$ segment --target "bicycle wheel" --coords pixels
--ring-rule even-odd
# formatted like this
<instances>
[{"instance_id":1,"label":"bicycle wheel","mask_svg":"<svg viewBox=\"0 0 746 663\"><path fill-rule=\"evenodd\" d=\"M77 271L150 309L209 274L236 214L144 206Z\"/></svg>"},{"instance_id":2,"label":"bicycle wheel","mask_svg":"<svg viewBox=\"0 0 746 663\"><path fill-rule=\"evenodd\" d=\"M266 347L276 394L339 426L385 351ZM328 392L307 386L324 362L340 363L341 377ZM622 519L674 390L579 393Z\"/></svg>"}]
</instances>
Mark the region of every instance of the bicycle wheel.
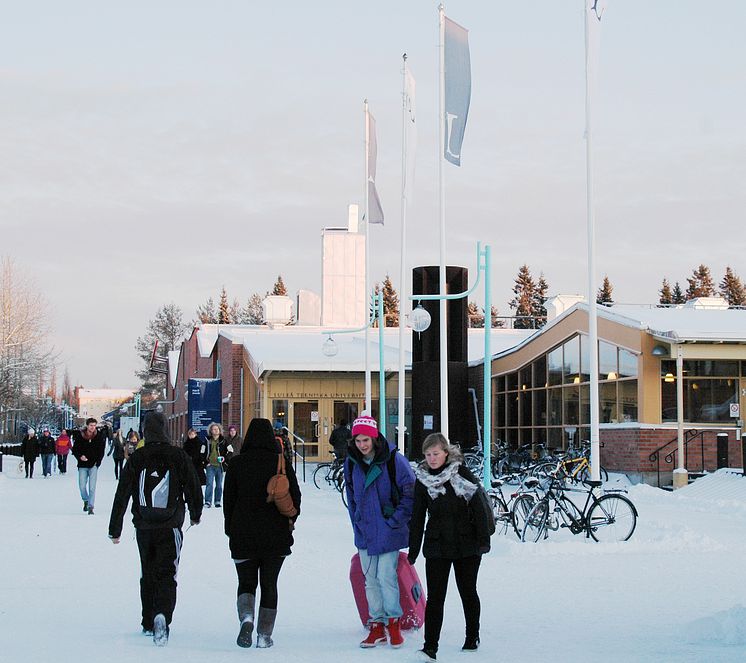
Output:
<instances>
[{"instance_id":1,"label":"bicycle wheel","mask_svg":"<svg viewBox=\"0 0 746 663\"><path fill-rule=\"evenodd\" d=\"M541 500L534 505L526 518L521 538L522 542L537 542L541 539L547 537L547 522L549 514L549 507L548 500Z\"/></svg>"},{"instance_id":2,"label":"bicycle wheel","mask_svg":"<svg viewBox=\"0 0 746 663\"><path fill-rule=\"evenodd\" d=\"M588 531L593 539L600 542L619 541L627 541L632 535L636 527L637 515L636 509L632 502L623 495L615 494L607 494L598 498L589 510L587 520Z\"/></svg>"},{"instance_id":3,"label":"bicycle wheel","mask_svg":"<svg viewBox=\"0 0 746 663\"><path fill-rule=\"evenodd\" d=\"M469 454L464 454L464 465L473 473L480 473L482 468L483 461L482 457L475 454L467 453Z\"/></svg>"},{"instance_id":4,"label":"bicycle wheel","mask_svg":"<svg viewBox=\"0 0 746 663\"><path fill-rule=\"evenodd\" d=\"M313 476L313 482L316 488L319 489L321 488L321 481L325 481L327 473L331 466L331 463L320 463L314 471Z\"/></svg>"},{"instance_id":5,"label":"bicycle wheel","mask_svg":"<svg viewBox=\"0 0 746 663\"><path fill-rule=\"evenodd\" d=\"M590 465L586 465L578 474L577 477L583 484L587 486L587 482L591 479L591 470ZM602 465L600 468L600 480L603 482L608 482L609 478L608 472Z\"/></svg>"},{"instance_id":6,"label":"bicycle wheel","mask_svg":"<svg viewBox=\"0 0 746 663\"><path fill-rule=\"evenodd\" d=\"M346 488L346 484L343 476L342 475L340 485L340 491L342 502L345 508L349 507L348 506Z\"/></svg>"},{"instance_id":7,"label":"bicycle wheel","mask_svg":"<svg viewBox=\"0 0 746 663\"><path fill-rule=\"evenodd\" d=\"M524 493L517 496L512 504L511 519L513 528L518 538L521 539L525 523L529 513L534 506L537 500L535 495L528 493Z\"/></svg>"},{"instance_id":8,"label":"bicycle wheel","mask_svg":"<svg viewBox=\"0 0 746 663\"><path fill-rule=\"evenodd\" d=\"M496 533L505 534L510 524L511 514L503 498L497 493L489 490L488 495L496 528Z\"/></svg>"}]
</instances>

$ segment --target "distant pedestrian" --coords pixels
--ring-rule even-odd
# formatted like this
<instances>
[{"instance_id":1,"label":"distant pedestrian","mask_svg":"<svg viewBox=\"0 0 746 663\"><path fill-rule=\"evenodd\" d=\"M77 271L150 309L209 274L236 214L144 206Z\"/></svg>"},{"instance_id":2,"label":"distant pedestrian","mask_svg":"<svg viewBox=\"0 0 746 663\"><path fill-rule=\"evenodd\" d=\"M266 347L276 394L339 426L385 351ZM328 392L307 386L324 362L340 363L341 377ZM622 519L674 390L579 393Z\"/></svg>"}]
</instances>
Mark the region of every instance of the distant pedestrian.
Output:
<instances>
[{"instance_id":1,"label":"distant pedestrian","mask_svg":"<svg viewBox=\"0 0 746 663\"><path fill-rule=\"evenodd\" d=\"M206 450L206 444L199 436L197 432L194 428L190 428L187 432L185 441L183 447L184 452L188 455L192 462L199 479L201 486L206 486L206 481L204 457Z\"/></svg>"},{"instance_id":2,"label":"distant pedestrian","mask_svg":"<svg viewBox=\"0 0 746 663\"><path fill-rule=\"evenodd\" d=\"M119 479L119 474L125 459L124 441L119 430L116 430L111 438L107 455L111 455L114 462L115 479Z\"/></svg>"},{"instance_id":3,"label":"distant pedestrian","mask_svg":"<svg viewBox=\"0 0 746 663\"><path fill-rule=\"evenodd\" d=\"M339 423L332 432L329 440L330 444L333 448L335 457L341 461L345 459L347 454L347 450L352 437L348 423L346 419L341 419Z\"/></svg>"},{"instance_id":4,"label":"distant pedestrian","mask_svg":"<svg viewBox=\"0 0 746 663\"><path fill-rule=\"evenodd\" d=\"M52 462L54 458L56 449L55 446L55 439L51 435L49 428L45 426L42 432L42 436L39 442L39 448L42 462L43 476L47 477L52 475Z\"/></svg>"},{"instance_id":5,"label":"distant pedestrian","mask_svg":"<svg viewBox=\"0 0 746 663\"><path fill-rule=\"evenodd\" d=\"M103 460L107 436L105 430L97 428L97 419L88 417L84 428L72 431L73 441L72 453L76 457L78 465L78 475L80 495L83 502L83 511L90 515L94 515L94 507L98 468Z\"/></svg>"},{"instance_id":6,"label":"distant pedestrian","mask_svg":"<svg viewBox=\"0 0 746 663\"><path fill-rule=\"evenodd\" d=\"M39 441L33 428L29 428L21 443L21 452L24 460L25 474L25 478L33 478L33 474L35 462L39 455Z\"/></svg>"},{"instance_id":7,"label":"distant pedestrian","mask_svg":"<svg viewBox=\"0 0 746 663\"><path fill-rule=\"evenodd\" d=\"M125 461L132 455L139 446L139 437L137 433L131 429L130 430L127 435L124 445L124 455Z\"/></svg>"},{"instance_id":8,"label":"distant pedestrian","mask_svg":"<svg viewBox=\"0 0 746 663\"><path fill-rule=\"evenodd\" d=\"M379 433L376 420L365 414L353 421L352 437L344 467L349 514L354 534L354 540L365 576L365 590L370 618L368 636L360 643L361 647L368 648L387 643L387 630L389 644L396 649L403 644L399 621L402 614L397 573L399 550L409 545L409 524L413 503L414 475L407 459L397 452L396 445L390 443Z\"/></svg>"},{"instance_id":9,"label":"distant pedestrian","mask_svg":"<svg viewBox=\"0 0 746 663\"><path fill-rule=\"evenodd\" d=\"M71 449L72 443L66 429L62 429L60 434L56 441L55 445L57 456L58 467L61 474L66 474L67 459Z\"/></svg>"},{"instance_id":10,"label":"distant pedestrian","mask_svg":"<svg viewBox=\"0 0 746 663\"><path fill-rule=\"evenodd\" d=\"M109 536L114 544L119 544L122 532L123 520L129 501L133 501L132 512L141 564L140 593L142 609L141 625L144 633L153 636L154 645L163 646L167 645L177 594L177 574L183 538L182 527L185 517L185 502L188 507L191 525L199 525L202 511L202 496L197 477L191 462L184 451L172 445L167 433L166 420L162 412L152 411L146 416L144 424L144 438L148 441L142 448L134 452L123 467L114 499L109 526Z\"/></svg>"},{"instance_id":11,"label":"distant pedestrian","mask_svg":"<svg viewBox=\"0 0 746 663\"><path fill-rule=\"evenodd\" d=\"M424 645L421 652L424 659L435 661L440 637L450 569L454 568L456 583L464 610L466 635L462 651L474 651L479 647L480 602L477 590L477 578L482 555L490 550L490 533L482 510L473 507L472 501L480 486L478 480L462 463L463 457L459 449L451 445L442 433L434 433L427 436L421 448L425 458L417 467L413 515L410 523L409 562L413 565L421 549L425 557L428 598L425 615Z\"/></svg>"},{"instance_id":12,"label":"distant pedestrian","mask_svg":"<svg viewBox=\"0 0 746 663\"><path fill-rule=\"evenodd\" d=\"M243 442L243 438L238 433L235 425L230 425L228 428L228 434L225 439L228 451L232 455L237 455L240 453Z\"/></svg>"},{"instance_id":13,"label":"distant pedestrian","mask_svg":"<svg viewBox=\"0 0 746 663\"><path fill-rule=\"evenodd\" d=\"M277 422L274 424L274 433L279 449L281 449L284 455L286 463L290 465L294 463L294 451L288 435L283 426Z\"/></svg>"},{"instance_id":14,"label":"distant pedestrian","mask_svg":"<svg viewBox=\"0 0 746 663\"><path fill-rule=\"evenodd\" d=\"M292 466L284 465L295 515L291 517L282 514L275 502L268 501L268 482L278 471L278 457L281 452L277 446L271 422L267 419L255 418L250 423L242 447L241 454L233 457L225 479L224 526L238 578L237 607L240 626L237 645L250 648L255 622L257 633L257 647L262 648L273 646L272 636L277 614L278 599L277 580L285 558L289 555L294 541L292 531L300 509L301 493ZM258 613L255 621L255 609L257 586L261 589Z\"/></svg>"},{"instance_id":15,"label":"distant pedestrian","mask_svg":"<svg viewBox=\"0 0 746 663\"><path fill-rule=\"evenodd\" d=\"M228 449L228 445L222 433L222 426L214 421L208 426L205 452L206 480L204 499L204 507L211 508L214 496L216 507L220 507L221 503L223 487L223 477L225 464L232 454Z\"/></svg>"}]
</instances>

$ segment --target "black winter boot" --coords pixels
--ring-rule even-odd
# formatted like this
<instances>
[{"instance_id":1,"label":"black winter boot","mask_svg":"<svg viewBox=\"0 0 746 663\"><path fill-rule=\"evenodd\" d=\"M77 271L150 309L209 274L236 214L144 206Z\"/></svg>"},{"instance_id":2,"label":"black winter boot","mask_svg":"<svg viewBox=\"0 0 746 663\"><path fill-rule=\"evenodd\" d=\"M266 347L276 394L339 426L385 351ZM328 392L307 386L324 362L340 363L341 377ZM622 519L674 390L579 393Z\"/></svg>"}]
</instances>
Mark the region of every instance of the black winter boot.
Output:
<instances>
[{"instance_id":1,"label":"black winter boot","mask_svg":"<svg viewBox=\"0 0 746 663\"><path fill-rule=\"evenodd\" d=\"M237 645L241 647L247 648L251 646L254 627L255 607L255 595L248 593L243 593L238 596L237 601L237 608L240 625L240 631L237 640Z\"/></svg>"},{"instance_id":2,"label":"black winter boot","mask_svg":"<svg viewBox=\"0 0 746 663\"><path fill-rule=\"evenodd\" d=\"M257 628L257 648L267 648L273 646L273 641L271 637L274 628L277 610L265 608L260 605L258 613Z\"/></svg>"}]
</instances>

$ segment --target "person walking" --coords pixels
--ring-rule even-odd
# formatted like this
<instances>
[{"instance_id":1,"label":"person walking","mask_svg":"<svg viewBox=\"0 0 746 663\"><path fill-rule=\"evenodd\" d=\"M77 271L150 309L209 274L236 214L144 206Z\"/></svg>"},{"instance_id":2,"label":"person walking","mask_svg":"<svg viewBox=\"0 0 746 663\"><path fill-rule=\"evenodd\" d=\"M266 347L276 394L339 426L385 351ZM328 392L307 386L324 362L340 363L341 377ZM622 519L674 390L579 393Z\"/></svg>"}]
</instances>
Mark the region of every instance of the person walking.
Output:
<instances>
[{"instance_id":1,"label":"person walking","mask_svg":"<svg viewBox=\"0 0 746 663\"><path fill-rule=\"evenodd\" d=\"M39 455L39 440L36 435L35 429L29 427L21 442L21 452L24 461L25 475L25 479L33 478L33 474L35 462Z\"/></svg>"},{"instance_id":2,"label":"person walking","mask_svg":"<svg viewBox=\"0 0 746 663\"><path fill-rule=\"evenodd\" d=\"M47 477L52 475L52 463L55 453L55 439L51 435L49 428L45 426L42 432L42 436L39 442L39 449L42 462L43 476Z\"/></svg>"},{"instance_id":3,"label":"person walking","mask_svg":"<svg viewBox=\"0 0 746 663\"><path fill-rule=\"evenodd\" d=\"M66 429L62 429L60 434L55 443L55 448L57 455L57 461L60 474L66 474L67 459L71 449L72 443Z\"/></svg>"},{"instance_id":4,"label":"person walking","mask_svg":"<svg viewBox=\"0 0 746 663\"><path fill-rule=\"evenodd\" d=\"M124 446L125 444L120 431L117 429L110 440L109 449L106 456L111 455L114 462L115 479L118 480L121 469L125 459L125 451Z\"/></svg>"},{"instance_id":5,"label":"person walking","mask_svg":"<svg viewBox=\"0 0 746 663\"><path fill-rule=\"evenodd\" d=\"M124 458L126 462L139 446L140 439L137 433L131 429L128 433L126 440L124 444Z\"/></svg>"},{"instance_id":6,"label":"person walking","mask_svg":"<svg viewBox=\"0 0 746 663\"><path fill-rule=\"evenodd\" d=\"M228 434L225 439L227 447L227 451L232 455L239 455L243 444L243 439L238 433L235 425L230 425L228 429ZM227 469L227 463L225 469Z\"/></svg>"},{"instance_id":7,"label":"person walking","mask_svg":"<svg viewBox=\"0 0 746 663\"><path fill-rule=\"evenodd\" d=\"M172 446L168 436L165 416L160 411L152 411L145 417L144 428L145 446L134 452L122 469L112 507L108 534L114 545L120 542L124 515L132 498L132 513L141 565L140 591L143 633L153 636L154 645L163 646L167 644L177 596L177 573L183 539L182 527L187 506L191 525L199 525L202 512L202 496L196 473L188 456L179 448Z\"/></svg>"},{"instance_id":8,"label":"person walking","mask_svg":"<svg viewBox=\"0 0 746 663\"><path fill-rule=\"evenodd\" d=\"M365 578L365 589L370 618L368 635L359 645L365 649L388 643L396 649L403 644L399 621L402 614L400 603L397 569L399 550L409 545L409 523L413 506L414 475L407 459L397 452L397 448L380 434L375 419L365 414L353 421L352 438L344 468L349 513L354 533L354 543L358 551Z\"/></svg>"},{"instance_id":9,"label":"person walking","mask_svg":"<svg viewBox=\"0 0 746 663\"><path fill-rule=\"evenodd\" d=\"M83 429L77 429L72 432L73 438L72 452L78 462L78 471L79 489L83 505L83 511L90 515L94 514L95 495L98 469L104 457L106 434L105 430L97 428L97 420L93 418L88 418Z\"/></svg>"},{"instance_id":10,"label":"person walking","mask_svg":"<svg viewBox=\"0 0 746 663\"><path fill-rule=\"evenodd\" d=\"M194 428L190 428L187 432L187 436L184 444L183 449L191 460L197 474L201 486L206 486L206 480L204 458L206 451L206 446L204 441L198 436L197 432Z\"/></svg>"},{"instance_id":11,"label":"person walking","mask_svg":"<svg viewBox=\"0 0 746 663\"><path fill-rule=\"evenodd\" d=\"M296 476L291 466L286 464L284 470L286 474L295 515L291 517L282 514L275 503L268 500L268 482L278 471L278 457L282 457L282 451L278 449L270 419L255 418L250 423L243 441L241 453L231 459L230 468L226 474L224 496L224 528L238 577L237 606L240 628L236 643L242 647L251 647L255 621L255 607L257 587L262 589L256 618L257 648L264 648L273 646L272 636L277 614L278 599L277 580L285 558L291 554L294 524L300 510L301 495Z\"/></svg>"},{"instance_id":12,"label":"person walking","mask_svg":"<svg viewBox=\"0 0 746 663\"><path fill-rule=\"evenodd\" d=\"M332 432L329 439L330 444L333 448L335 456L339 461L343 461L347 454L347 449L351 439L351 433L346 419L341 419L339 423Z\"/></svg>"},{"instance_id":13,"label":"person walking","mask_svg":"<svg viewBox=\"0 0 746 663\"><path fill-rule=\"evenodd\" d=\"M479 482L462 463L463 457L459 449L449 443L446 437L438 432L427 436L421 448L425 458L415 469L414 508L410 526L408 563L414 565L421 549L425 559L428 600L425 613L425 637L421 655L423 660L436 661L443 618L447 586L452 566L464 613L466 635L462 650L473 651L479 647L480 602L477 590L477 578L482 555L490 550L490 532L482 510L475 508L475 495L480 488Z\"/></svg>"},{"instance_id":14,"label":"person walking","mask_svg":"<svg viewBox=\"0 0 746 663\"><path fill-rule=\"evenodd\" d=\"M204 507L211 508L214 494L215 506L220 508L223 489L223 478L226 461L231 457L232 453L228 449L228 445L224 438L221 425L213 421L208 427L206 440L205 461L206 481L204 499Z\"/></svg>"}]
</instances>

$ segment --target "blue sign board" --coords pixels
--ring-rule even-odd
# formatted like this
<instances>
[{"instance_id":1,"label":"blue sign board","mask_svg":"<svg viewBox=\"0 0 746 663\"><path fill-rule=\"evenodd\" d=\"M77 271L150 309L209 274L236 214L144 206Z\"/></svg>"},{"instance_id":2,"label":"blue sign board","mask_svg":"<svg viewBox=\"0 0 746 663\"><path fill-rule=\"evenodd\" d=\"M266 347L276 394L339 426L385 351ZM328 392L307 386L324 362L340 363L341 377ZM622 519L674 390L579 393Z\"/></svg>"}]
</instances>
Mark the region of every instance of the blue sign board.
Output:
<instances>
[{"instance_id":1,"label":"blue sign board","mask_svg":"<svg viewBox=\"0 0 746 663\"><path fill-rule=\"evenodd\" d=\"M203 436L206 436L209 424L213 422L221 423L222 411L222 379L189 379L188 388L188 416L189 426Z\"/></svg>"}]
</instances>

